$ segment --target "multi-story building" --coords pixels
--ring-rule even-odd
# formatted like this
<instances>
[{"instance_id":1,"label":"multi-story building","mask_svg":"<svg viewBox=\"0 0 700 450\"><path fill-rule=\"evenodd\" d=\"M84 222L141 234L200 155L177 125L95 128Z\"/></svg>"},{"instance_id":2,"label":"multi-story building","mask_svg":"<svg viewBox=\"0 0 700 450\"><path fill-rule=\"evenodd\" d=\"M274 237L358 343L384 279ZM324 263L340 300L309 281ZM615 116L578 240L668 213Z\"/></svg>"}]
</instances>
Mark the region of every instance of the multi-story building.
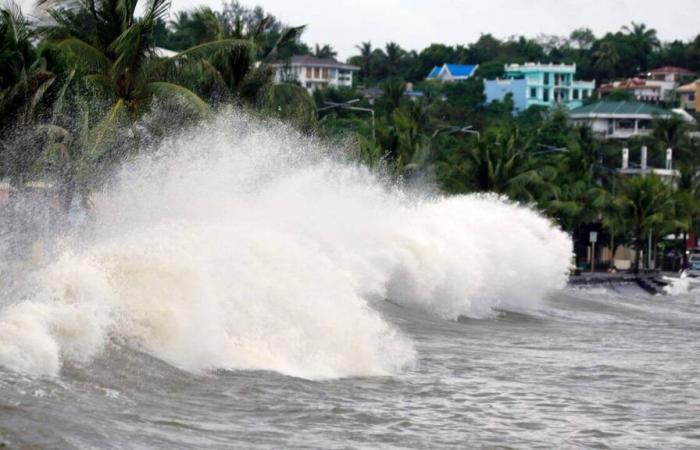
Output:
<instances>
[{"instance_id":1,"label":"multi-story building","mask_svg":"<svg viewBox=\"0 0 700 450\"><path fill-rule=\"evenodd\" d=\"M584 100L589 97L595 88L595 81L583 81L573 80L577 65L557 64L526 63L505 65L505 79L485 80L485 94L489 103L495 100L502 100L508 93L512 94L517 109L525 109L531 106L547 106L562 105L568 108L575 108L581 106Z\"/></svg>"},{"instance_id":2,"label":"multi-story building","mask_svg":"<svg viewBox=\"0 0 700 450\"><path fill-rule=\"evenodd\" d=\"M300 55L292 57L289 61L277 63L272 66L275 68L275 83L294 82L298 82L310 92L317 89L332 87L351 87L353 82L353 72L358 71L360 68L356 66L341 63L331 58L320 58L309 55Z\"/></svg>"}]
</instances>

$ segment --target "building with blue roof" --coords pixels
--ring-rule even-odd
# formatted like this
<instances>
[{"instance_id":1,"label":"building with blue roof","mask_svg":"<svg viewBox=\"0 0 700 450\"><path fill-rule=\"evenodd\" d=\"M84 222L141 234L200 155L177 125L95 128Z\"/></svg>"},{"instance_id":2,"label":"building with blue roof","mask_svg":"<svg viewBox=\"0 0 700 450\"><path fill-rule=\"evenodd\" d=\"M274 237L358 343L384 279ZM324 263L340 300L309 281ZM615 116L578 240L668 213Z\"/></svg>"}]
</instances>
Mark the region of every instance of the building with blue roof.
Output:
<instances>
[{"instance_id":1,"label":"building with blue roof","mask_svg":"<svg viewBox=\"0 0 700 450\"><path fill-rule=\"evenodd\" d=\"M467 65L453 64L448 64L446 63L441 66L435 66L430 72L426 78L426 80L442 81L444 82L465 80L472 77L475 73L478 67L478 64Z\"/></svg>"}]
</instances>

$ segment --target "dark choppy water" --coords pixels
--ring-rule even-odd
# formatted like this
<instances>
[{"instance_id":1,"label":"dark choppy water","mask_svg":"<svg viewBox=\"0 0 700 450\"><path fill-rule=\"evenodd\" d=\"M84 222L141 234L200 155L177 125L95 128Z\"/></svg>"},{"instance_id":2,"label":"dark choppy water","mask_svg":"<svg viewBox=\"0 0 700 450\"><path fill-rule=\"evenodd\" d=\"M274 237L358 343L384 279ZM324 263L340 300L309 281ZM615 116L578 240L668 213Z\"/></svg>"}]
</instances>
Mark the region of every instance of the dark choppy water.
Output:
<instances>
[{"instance_id":1,"label":"dark choppy water","mask_svg":"<svg viewBox=\"0 0 700 450\"><path fill-rule=\"evenodd\" d=\"M42 448L459 448L699 448L700 440L700 296L650 297L635 290L618 293L601 289L571 290L552 296L543 308L531 314L502 313L497 319L442 321L391 304L381 305L381 314L415 342L418 362L396 376L310 381L261 371L221 371L207 376L193 375L113 343L99 357L84 365L68 364L61 369L60 377L35 379L0 370L0 440L12 449L30 445Z\"/></svg>"}]
</instances>

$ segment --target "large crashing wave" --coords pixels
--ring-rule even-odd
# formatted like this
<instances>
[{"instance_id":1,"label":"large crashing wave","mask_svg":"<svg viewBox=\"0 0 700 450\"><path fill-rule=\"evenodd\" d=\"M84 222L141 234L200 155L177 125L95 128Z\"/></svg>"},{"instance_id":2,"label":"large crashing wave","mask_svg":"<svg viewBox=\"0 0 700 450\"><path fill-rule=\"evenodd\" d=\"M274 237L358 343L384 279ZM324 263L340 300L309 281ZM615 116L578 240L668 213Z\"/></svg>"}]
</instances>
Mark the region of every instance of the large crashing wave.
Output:
<instances>
[{"instance_id":1,"label":"large crashing wave","mask_svg":"<svg viewBox=\"0 0 700 450\"><path fill-rule=\"evenodd\" d=\"M271 370L312 379L393 374L416 358L412 343L371 308L371 302L386 299L447 319L490 316L495 309L528 309L549 291L564 285L571 249L570 239L537 213L493 196L422 196L391 187L361 167L337 161L322 146L278 124L264 124L243 116L223 115L209 125L163 144L160 149L127 165L113 187L96 196L91 236L73 242L48 266L34 273L20 288L0 299L0 366L33 374L58 375L63 362L87 362L112 341L140 350L187 371L200 372L218 368Z\"/></svg>"}]
</instances>

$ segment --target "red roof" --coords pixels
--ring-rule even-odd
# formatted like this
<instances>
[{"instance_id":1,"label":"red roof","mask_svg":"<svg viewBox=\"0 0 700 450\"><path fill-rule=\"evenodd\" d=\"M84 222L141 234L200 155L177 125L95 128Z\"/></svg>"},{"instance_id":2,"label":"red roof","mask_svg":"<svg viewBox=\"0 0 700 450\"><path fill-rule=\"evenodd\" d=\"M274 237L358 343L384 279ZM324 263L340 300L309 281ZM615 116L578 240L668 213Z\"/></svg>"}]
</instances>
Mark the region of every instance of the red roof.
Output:
<instances>
[{"instance_id":1,"label":"red roof","mask_svg":"<svg viewBox=\"0 0 700 450\"><path fill-rule=\"evenodd\" d=\"M599 88L600 92L606 93L611 92L615 90L633 90L639 88L656 89L660 89L660 86L648 85L646 80L641 79L637 78L632 78L621 81L616 84L612 83L603 85Z\"/></svg>"},{"instance_id":2,"label":"red roof","mask_svg":"<svg viewBox=\"0 0 700 450\"><path fill-rule=\"evenodd\" d=\"M671 66L665 66L663 67L657 68L649 71L649 73L654 74L671 74L675 73L684 74L693 74L693 72L687 69L679 67Z\"/></svg>"}]
</instances>

